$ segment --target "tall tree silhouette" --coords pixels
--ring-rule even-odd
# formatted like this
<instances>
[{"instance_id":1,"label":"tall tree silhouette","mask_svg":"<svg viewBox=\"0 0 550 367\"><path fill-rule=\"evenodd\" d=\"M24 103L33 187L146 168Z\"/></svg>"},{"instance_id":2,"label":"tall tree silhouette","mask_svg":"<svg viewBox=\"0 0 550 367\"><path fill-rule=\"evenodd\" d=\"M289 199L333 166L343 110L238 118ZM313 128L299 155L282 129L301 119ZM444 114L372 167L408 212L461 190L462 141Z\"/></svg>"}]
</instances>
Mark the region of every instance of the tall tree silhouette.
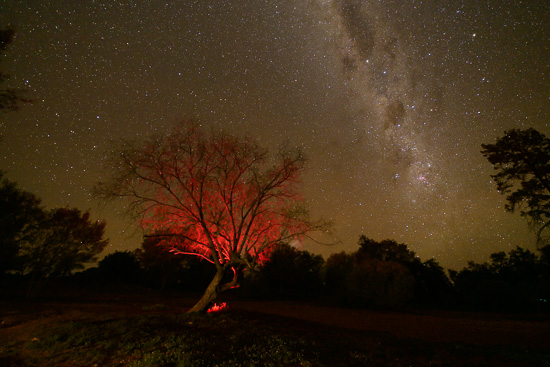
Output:
<instances>
[{"instance_id":1,"label":"tall tree silhouette","mask_svg":"<svg viewBox=\"0 0 550 367\"><path fill-rule=\"evenodd\" d=\"M537 234L539 245L547 245L550 237L545 234L550 224L550 140L543 134L532 128L524 130L518 129L509 130L493 144L482 144L482 153L494 167L497 173L490 176L496 181L498 191L506 196L506 210L512 212L519 209L522 216L526 217Z\"/></svg>"}]
</instances>

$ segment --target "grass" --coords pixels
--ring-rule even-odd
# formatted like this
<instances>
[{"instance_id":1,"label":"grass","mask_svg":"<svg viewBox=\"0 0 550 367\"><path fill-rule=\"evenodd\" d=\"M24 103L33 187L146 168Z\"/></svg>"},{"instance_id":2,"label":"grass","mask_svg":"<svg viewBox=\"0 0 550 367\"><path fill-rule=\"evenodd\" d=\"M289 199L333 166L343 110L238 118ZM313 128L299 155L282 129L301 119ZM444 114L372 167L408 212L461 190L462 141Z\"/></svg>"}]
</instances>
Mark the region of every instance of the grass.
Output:
<instances>
[{"instance_id":1,"label":"grass","mask_svg":"<svg viewBox=\"0 0 550 367\"><path fill-rule=\"evenodd\" d=\"M550 366L550 355L499 347L484 347L451 343L432 343L417 339L400 339L386 333L338 328L289 318L252 313L224 312L201 315L171 314L161 311L163 307L154 306L157 313L143 314L109 319L101 318L78 321L67 321L43 329L31 340L19 343L10 343L0 348L0 365L15 366L366 366L464 366L473 365L496 366Z\"/></svg>"},{"instance_id":2,"label":"grass","mask_svg":"<svg viewBox=\"0 0 550 367\"><path fill-rule=\"evenodd\" d=\"M241 316L224 314L189 315L140 316L102 321L67 322L42 331L37 337L21 346L9 345L4 350L4 356L28 356L24 362L27 366L89 366L93 365L102 366L251 366L309 365L305 357L308 344L299 338L284 335L268 330L252 320L246 320Z\"/></svg>"}]
</instances>

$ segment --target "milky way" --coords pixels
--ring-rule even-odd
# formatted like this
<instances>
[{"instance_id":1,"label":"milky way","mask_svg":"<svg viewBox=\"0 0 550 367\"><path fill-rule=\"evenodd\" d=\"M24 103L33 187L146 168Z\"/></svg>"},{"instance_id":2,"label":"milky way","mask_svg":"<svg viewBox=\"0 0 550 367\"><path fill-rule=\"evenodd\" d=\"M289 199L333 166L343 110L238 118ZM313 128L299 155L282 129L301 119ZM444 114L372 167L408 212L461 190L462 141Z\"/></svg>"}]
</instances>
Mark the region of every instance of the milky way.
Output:
<instances>
[{"instance_id":1,"label":"milky way","mask_svg":"<svg viewBox=\"0 0 550 367\"><path fill-rule=\"evenodd\" d=\"M433 172L433 160L428 151L422 135L427 109L434 111L429 101L436 98L421 89L415 81L419 76L415 75L414 64L410 49L397 30L393 29L389 19L384 19L384 9L377 3L368 3L344 2L331 4L325 7L332 34L336 40L336 50L341 56L343 71L351 91L350 108L353 118L367 133L376 137L375 148L383 153L381 157L386 175L390 175L392 179L398 180L402 177L414 186L431 186Z\"/></svg>"},{"instance_id":2,"label":"milky way","mask_svg":"<svg viewBox=\"0 0 550 367\"><path fill-rule=\"evenodd\" d=\"M133 249L141 242L128 221L119 215L124 205L101 207L90 195L91 186L102 178L104 160L120 138L141 138L150 133L168 131L178 120L193 119L253 137L272 149L284 140L303 147L311 162L304 179L304 193L313 215L333 220L339 245L328 247L306 243L304 248L327 255L336 251L353 251L361 234L379 240L389 238L406 243L424 259L434 257L444 266L458 268L470 260L483 261L494 251L507 251L518 245L534 249L534 239L522 217L504 212L504 197L498 194L490 178L492 169L479 152L482 143L488 143L513 127L534 127L548 134L549 10L546 2L504 1L447 1L428 3L421 1L264 1L249 3L230 1L187 1L183 2L131 1L106 2L84 0L63 2L15 1L1 2L0 26L12 25L18 33L1 61L0 68L11 75L8 86L26 89L35 102L18 112L1 115L0 167L23 188L39 195L47 206L77 206L107 220L111 245L108 251Z\"/></svg>"}]
</instances>

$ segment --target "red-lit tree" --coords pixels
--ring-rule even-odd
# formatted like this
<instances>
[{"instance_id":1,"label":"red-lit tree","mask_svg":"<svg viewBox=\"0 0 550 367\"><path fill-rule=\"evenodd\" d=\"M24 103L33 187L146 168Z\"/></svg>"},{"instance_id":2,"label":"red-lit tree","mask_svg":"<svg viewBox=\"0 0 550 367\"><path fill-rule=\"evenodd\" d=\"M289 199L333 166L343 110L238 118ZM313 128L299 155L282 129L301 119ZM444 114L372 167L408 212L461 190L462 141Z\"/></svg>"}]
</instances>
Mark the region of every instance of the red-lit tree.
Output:
<instances>
[{"instance_id":1,"label":"red-lit tree","mask_svg":"<svg viewBox=\"0 0 550 367\"><path fill-rule=\"evenodd\" d=\"M161 237L160 245L170 248L174 253L196 255L214 264L218 270L202 297L189 312L202 312L214 301L218 294L230 288L238 286L239 276L246 270L266 261L274 248L278 245L306 235L309 231L324 228L324 224L310 221L297 190L300 176L304 169L305 160L300 151L283 149L274 157L250 139L235 137L224 133L204 132L200 125L192 123L179 124L169 135L153 137L138 145L129 143L116 155L113 166L116 170L108 182L98 185L96 191L106 197L129 199L131 210L148 235Z\"/></svg>"}]
</instances>

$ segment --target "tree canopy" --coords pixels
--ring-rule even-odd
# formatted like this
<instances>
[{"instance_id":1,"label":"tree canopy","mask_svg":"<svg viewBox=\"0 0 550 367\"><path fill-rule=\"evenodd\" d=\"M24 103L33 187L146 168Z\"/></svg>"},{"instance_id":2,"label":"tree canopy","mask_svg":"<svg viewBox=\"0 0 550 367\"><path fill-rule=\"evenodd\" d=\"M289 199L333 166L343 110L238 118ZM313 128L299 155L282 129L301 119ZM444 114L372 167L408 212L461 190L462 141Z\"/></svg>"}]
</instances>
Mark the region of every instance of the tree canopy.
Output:
<instances>
[{"instance_id":1,"label":"tree canopy","mask_svg":"<svg viewBox=\"0 0 550 367\"><path fill-rule=\"evenodd\" d=\"M111 282L133 283L137 283L141 281L140 276L141 269L136 252L126 251L115 251L115 252L107 255L99 262L98 267L100 274Z\"/></svg>"},{"instance_id":2,"label":"tree canopy","mask_svg":"<svg viewBox=\"0 0 550 367\"><path fill-rule=\"evenodd\" d=\"M0 170L0 234L0 274L10 270L18 270L21 264L17 264L16 258L19 252L20 243L30 236L30 224L36 222L38 218L42 215L41 200L33 194L22 190L18 188L16 183L11 181L4 177L4 173Z\"/></svg>"},{"instance_id":3,"label":"tree canopy","mask_svg":"<svg viewBox=\"0 0 550 367\"><path fill-rule=\"evenodd\" d=\"M17 187L16 183L2 177L4 173L0 172L0 231L2 235L0 239L0 274L10 271L18 272L30 276L29 295L33 292L34 287L49 278L65 276L77 269L82 269L86 263L95 261L97 256L109 242L103 239L105 222L91 222L89 211L83 213L78 209L63 208L47 209L41 206L40 198Z\"/></svg>"},{"instance_id":4,"label":"tree canopy","mask_svg":"<svg viewBox=\"0 0 550 367\"><path fill-rule=\"evenodd\" d=\"M545 260L543 252L540 257L534 253L519 246L507 252L503 251L492 253L488 262L478 263L469 260L468 266L460 271L451 270L450 274L455 286L459 302L464 306L477 309L514 311L527 310L548 310L548 301L550 294L550 266Z\"/></svg>"},{"instance_id":5,"label":"tree canopy","mask_svg":"<svg viewBox=\"0 0 550 367\"><path fill-rule=\"evenodd\" d=\"M301 238L312 230L322 228L324 224L310 221L298 191L300 176L305 166L305 158L299 150L282 149L274 157L251 139L236 137L223 132L207 131L199 124L187 122L180 124L166 136L152 136L144 142L125 143L112 161L113 172L110 178L97 186L96 192L106 198L125 198L129 200L129 209L148 235L162 238L161 245L170 248L172 252L198 256L214 264L218 271L202 298L190 311L203 311L216 297L218 293L237 285L239 276L242 272L266 261L273 249L281 243ZM222 283L227 271L234 274L230 282Z\"/></svg>"},{"instance_id":6,"label":"tree canopy","mask_svg":"<svg viewBox=\"0 0 550 367\"><path fill-rule=\"evenodd\" d=\"M359 249L352 253L334 253L327 259L325 269L325 279L328 293L347 304L358 306L372 305L388 307L402 306L412 301L419 303L428 303L445 302L452 287L442 267L433 259L424 262L405 244L400 244L392 240L384 240L379 242L362 235L359 239Z\"/></svg>"},{"instance_id":7,"label":"tree canopy","mask_svg":"<svg viewBox=\"0 0 550 367\"><path fill-rule=\"evenodd\" d=\"M543 134L532 128L524 130L514 129L508 131L493 144L482 144L482 153L494 167L497 172L491 176L496 181L498 191L506 196L506 210L513 212L518 208L522 216L526 217L537 233L539 244L544 245L548 243L549 236L545 235L545 231L550 224L550 140Z\"/></svg>"},{"instance_id":8,"label":"tree canopy","mask_svg":"<svg viewBox=\"0 0 550 367\"><path fill-rule=\"evenodd\" d=\"M170 252L170 248L165 247L159 244L163 238L153 236L144 238L141 247L135 251L138 260L143 269L148 272L149 277L157 279L161 290L163 290L169 282L173 282L179 278L184 269L188 266L187 262L190 258Z\"/></svg>"},{"instance_id":9,"label":"tree canopy","mask_svg":"<svg viewBox=\"0 0 550 367\"><path fill-rule=\"evenodd\" d=\"M100 253L107 244L109 240L103 240L105 222L91 222L89 212L82 213L79 209L58 208L45 211L34 221L30 223L28 235L20 244L19 257L22 257L23 272L28 274L37 279L65 276L75 269L83 269L85 263L96 261L96 255Z\"/></svg>"}]
</instances>

